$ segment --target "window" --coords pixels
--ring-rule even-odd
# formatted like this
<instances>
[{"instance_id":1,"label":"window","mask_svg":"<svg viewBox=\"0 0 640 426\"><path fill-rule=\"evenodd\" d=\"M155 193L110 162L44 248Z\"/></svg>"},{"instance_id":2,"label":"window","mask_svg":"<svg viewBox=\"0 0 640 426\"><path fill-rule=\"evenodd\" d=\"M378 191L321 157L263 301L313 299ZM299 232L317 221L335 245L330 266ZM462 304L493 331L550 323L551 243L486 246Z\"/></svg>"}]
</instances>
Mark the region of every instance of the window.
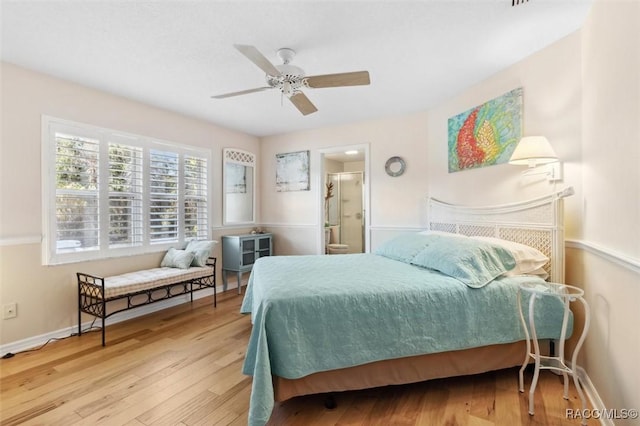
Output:
<instances>
[{"instance_id":1,"label":"window","mask_svg":"<svg viewBox=\"0 0 640 426\"><path fill-rule=\"evenodd\" d=\"M190 239L206 239L208 235L209 212L208 191L210 154L208 150L198 149L43 116L43 198L44 224L43 257L45 265L142 253L162 250L171 245L179 245Z\"/></svg>"},{"instance_id":2,"label":"window","mask_svg":"<svg viewBox=\"0 0 640 426\"><path fill-rule=\"evenodd\" d=\"M208 220L206 215L207 191L206 180L207 182L207 162L202 158L191 156L185 156L185 198L184 204L185 218L185 237L188 239L196 238L206 232Z\"/></svg>"},{"instance_id":3,"label":"window","mask_svg":"<svg viewBox=\"0 0 640 426\"><path fill-rule=\"evenodd\" d=\"M143 169L142 165L143 159L143 148L110 142L108 146L109 164L109 202L109 215L108 219L109 231L109 248L142 246L144 235L143 228L144 224L142 215L143 209Z\"/></svg>"},{"instance_id":4,"label":"window","mask_svg":"<svg viewBox=\"0 0 640 426\"><path fill-rule=\"evenodd\" d=\"M171 152L165 152L154 150L150 150L150 184L149 188L150 198L150 214L149 218L150 226L150 238L151 242L159 242L176 240L178 236L179 225L178 220L178 208L179 204L178 195L178 186L179 182L178 175L178 155Z\"/></svg>"}]
</instances>

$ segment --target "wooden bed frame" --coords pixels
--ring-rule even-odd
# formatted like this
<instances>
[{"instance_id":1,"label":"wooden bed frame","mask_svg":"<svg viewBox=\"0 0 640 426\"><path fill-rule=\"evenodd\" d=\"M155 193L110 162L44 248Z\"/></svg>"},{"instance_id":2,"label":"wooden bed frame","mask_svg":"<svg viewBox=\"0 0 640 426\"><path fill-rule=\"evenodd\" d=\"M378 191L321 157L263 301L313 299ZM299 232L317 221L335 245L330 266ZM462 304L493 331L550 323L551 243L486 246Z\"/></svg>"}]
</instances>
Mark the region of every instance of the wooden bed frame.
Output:
<instances>
[{"instance_id":1,"label":"wooden bed frame","mask_svg":"<svg viewBox=\"0 0 640 426\"><path fill-rule=\"evenodd\" d=\"M522 365L526 351L525 341L507 344L487 346L470 349L387 360L341 369L316 373L297 379L287 379L273 375L275 401L283 401L296 396L321 393L327 393L417 382L431 379L475 374ZM564 221L563 198L574 194L573 187L533 200L495 206L472 207L449 204L432 198L428 200L428 229L473 236L495 237L524 244L536 248L549 257L550 261L545 267L552 282L564 282Z\"/></svg>"}]
</instances>

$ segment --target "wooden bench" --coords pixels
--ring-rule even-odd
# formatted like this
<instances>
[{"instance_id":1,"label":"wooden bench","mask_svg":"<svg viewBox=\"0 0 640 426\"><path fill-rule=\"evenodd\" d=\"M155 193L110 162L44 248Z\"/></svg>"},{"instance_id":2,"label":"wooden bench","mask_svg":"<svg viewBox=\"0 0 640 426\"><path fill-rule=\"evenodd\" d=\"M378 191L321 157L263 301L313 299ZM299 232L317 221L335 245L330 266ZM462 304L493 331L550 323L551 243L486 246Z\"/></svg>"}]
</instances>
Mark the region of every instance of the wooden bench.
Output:
<instances>
[{"instance_id":1,"label":"wooden bench","mask_svg":"<svg viewBox=\"0 0 640 426\"><path fill-rule=\"evenodd\" d=\"M193 300L193 292L205 288L214 288L214 307L217 307L216 294L216 258L209 257L206 262L206 266L183 269L164 267L142 270L115 276L101 277L83 273L77 273L78 285L78 335L82 335L82 312L101 319L102 323L102 346L105 346L105 320L113 314L132 309L159 301L186 294L190 294L191 303ZM117 306L112 310L107 310L112 306L117 304L113 302L126 300L126 307Z\"/></svg>"}]
</instances>

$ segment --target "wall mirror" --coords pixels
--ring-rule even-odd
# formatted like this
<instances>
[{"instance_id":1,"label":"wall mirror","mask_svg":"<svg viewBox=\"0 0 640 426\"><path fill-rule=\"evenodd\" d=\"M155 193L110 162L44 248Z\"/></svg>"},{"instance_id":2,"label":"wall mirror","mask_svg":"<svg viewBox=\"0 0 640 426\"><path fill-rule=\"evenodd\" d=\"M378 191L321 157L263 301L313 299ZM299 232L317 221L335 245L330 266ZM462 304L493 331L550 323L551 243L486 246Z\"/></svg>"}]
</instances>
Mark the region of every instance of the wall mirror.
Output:
<instances>
[{"instance_id":1,"label":"wall mirror","mask_svg":"<svg viewBox=\"0 0 640 426\"><path fill-rule=\"evenodd\" d=\"M255 195L254 191L255 181L255 172L256 160L255 155L249 152L237 149L229 148L223 149L223 220L225 225L236 224L246 224L255 222Z\"/></svg>"},{"instance_id":2,"label":"wall mirror","mask_svg":"<svg viewBox=\"0 0 640 426\"><path fill-rule=\"evenodd\" d=\"M404 161L401 157L396 156L389 158L385 164L385 170L388 175L392 177L396 177L400 176L404 173L406 166Z\"/></svg>"}]
</instances>

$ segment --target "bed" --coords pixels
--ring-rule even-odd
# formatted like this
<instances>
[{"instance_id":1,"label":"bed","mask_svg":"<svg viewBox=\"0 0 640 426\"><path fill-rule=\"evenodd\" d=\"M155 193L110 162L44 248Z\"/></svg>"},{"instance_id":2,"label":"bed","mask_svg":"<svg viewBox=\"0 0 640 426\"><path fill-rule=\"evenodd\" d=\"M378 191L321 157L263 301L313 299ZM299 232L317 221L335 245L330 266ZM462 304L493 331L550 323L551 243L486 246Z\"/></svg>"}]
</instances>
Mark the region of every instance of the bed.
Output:
<instances>
[{"instance_id":1,"label":"bed","mask_svg":"<svg viewBox=\"0 0 640 426\"><path fill-rule=\"evenodd\" d=\"M571 189L529 201L501 206L474 208L450 205L433 199L429 200L429 231L422 233L407 233L382 244L375 253L332 256L277 256L261 259L254 265L240 312L251 314L253 327L243 368L244 373L253 376L249 425L264 425L269 419L274 403L300 395L340 391L414 382L443 377L472 374L521 365L525 355L524 336L517 310L518 285L523 282L541 281L548 275L552 281L563 282L563 245L562 200ZM536 321L541 339L558 339L562 308L552 300L540 311ZM525 270L518 270L523 264L502 240L514 242L545 256L545 261Z\"/></svg>"}]
</instances>

